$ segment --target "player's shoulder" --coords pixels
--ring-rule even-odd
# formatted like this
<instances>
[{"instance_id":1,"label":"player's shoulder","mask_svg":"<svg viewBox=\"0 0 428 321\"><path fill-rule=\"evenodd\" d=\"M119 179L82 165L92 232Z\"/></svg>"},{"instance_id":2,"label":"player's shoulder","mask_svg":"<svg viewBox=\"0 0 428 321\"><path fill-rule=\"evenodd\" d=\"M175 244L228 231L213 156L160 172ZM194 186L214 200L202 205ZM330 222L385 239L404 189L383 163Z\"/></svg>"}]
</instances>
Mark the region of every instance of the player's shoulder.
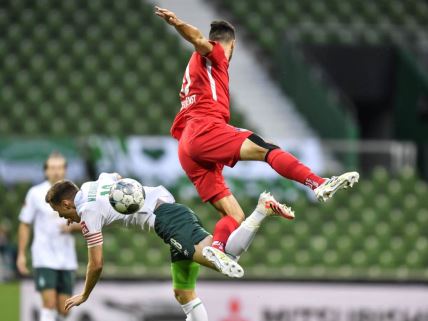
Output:
<instances>
[{"instance_id":1,"label":"player's shoulder","mask_svg":"<svg viewBox=\"0 0 428 321\"><path fill-rule=\"evenodd\" d=\"M46 192L50 187L50 185L48 181L45 181L38 184L34 185L28 190L27 195L38 195L41 193L46 193Z\"/></svg>"},{"instance_id":2,"label":"player's shoulder","mask_svg":"<svg viewBox=\"0 0 428 321\"><path fill-rule=\"evenodd\" d=\"M120 175L117 173L112 173L102 172L98 177L98 181L105 180L118 181L116 180L120 179Z\"/></svg>"}]
</instances>

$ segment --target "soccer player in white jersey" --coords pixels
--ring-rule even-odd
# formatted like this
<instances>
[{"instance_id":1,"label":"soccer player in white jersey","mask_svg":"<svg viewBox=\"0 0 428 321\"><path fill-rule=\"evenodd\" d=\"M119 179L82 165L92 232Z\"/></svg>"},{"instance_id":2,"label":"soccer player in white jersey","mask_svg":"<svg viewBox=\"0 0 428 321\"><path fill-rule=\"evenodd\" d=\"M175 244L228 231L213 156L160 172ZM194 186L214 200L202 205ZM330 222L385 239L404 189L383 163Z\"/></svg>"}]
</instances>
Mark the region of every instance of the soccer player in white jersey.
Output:
<instances>
[{"instance_id":1,"label":"soccer player in white jersey","mask_svg":"<svg viewBox=\"0 0 428 321\"><path fill-rule=\"evenodd\" d=\"M74 238L70 233L78 228L78 224L67 226L67 221L59 217L45 201L45 195L52 185L65 177L67 164L66 160L60 153L52 153L45 162L44 167L46 181L31 188L26 195L25 203L19 216L20 223L18 233L18 245L17 268L22 275L29 275L27 265L26 254L32 227L34 231L34 235L31 247L32 263L34 270L36 289L40 292L42 300L42 307L40 315L40 321L53 321L64 318L67 314L64 308L65 301L71 296L74 282L74 272L77 266Z\"/></svg>"},{"instance_id":2,"label":"soccer player in white jersey","mask_svg":"<svg viewBox=\"0 0 428 321\"><path fill-rule=\"evenodd\" d=\"M208 316L205 307L196 294L195 289L200 263L231 277L242 277L244 272L236 261L242 253L247 250L264 218L268 216L283 216L284 212L289 216L295 216L291 209L279 203L269 193L262 193L257 206L255 210L231 236L226 246L226 252L236 259L232 260L229 256L223 253L208 260L202 254L202 249L212 243L212 237L202 226L197 216L186 206L176 203L172 194L162 186L154 187L143 187L146 195L143 208L137 213L132 215L124 215L115 211L109 202L109 192L112 185L121 177L117 174L102 173L96 181L84 183L80 189L72 182L67 180L58 182L51 187L46 196L46 202L63 217L70 222L80 222L83 234L87 241L88 249L88 264L85 285L82 293L67 300L65 308L68 310L86 301L100 277L103 265L103 242L102 227L118 220L122 220L127 224L137 224L142 228L146 225L154 230L159 237L166 243L170 245L171 253L171 267L174 292L177 300L181 305L188 321L208 321Z\"/></svg>"}]
</instances>

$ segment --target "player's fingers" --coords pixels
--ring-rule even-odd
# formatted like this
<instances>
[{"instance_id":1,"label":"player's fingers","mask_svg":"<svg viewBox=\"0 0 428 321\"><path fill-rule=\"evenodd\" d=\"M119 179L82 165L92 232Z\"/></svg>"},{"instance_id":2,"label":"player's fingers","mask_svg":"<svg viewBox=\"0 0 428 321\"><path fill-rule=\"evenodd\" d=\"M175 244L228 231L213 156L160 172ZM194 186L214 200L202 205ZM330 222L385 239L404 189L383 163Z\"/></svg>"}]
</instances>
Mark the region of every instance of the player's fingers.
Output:
<instances>
[{"instance_id":1,"label":"player's fingers","mask_svg":"<svg viewBox=\"0 0 428 321\"><path fill-rule=\"evenodd\" d=\"M74 306L74 302L72 301L68 302L66 302L65 309L67 311L68 311Z\"/></svg>"}]
</instances>

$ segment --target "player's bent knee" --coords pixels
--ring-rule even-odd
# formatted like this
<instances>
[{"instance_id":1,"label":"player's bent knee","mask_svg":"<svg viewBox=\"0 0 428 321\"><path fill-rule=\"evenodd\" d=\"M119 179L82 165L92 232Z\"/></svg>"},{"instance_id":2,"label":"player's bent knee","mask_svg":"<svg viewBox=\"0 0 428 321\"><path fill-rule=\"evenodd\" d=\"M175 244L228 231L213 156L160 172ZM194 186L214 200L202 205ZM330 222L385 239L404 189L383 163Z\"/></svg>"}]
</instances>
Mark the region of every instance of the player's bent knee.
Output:
<instances>
[{"instance_id":1,"label":"player's bent knee","mask_svg":"<svg viewBox=\"0 0 428 321\"><path fill-rule=\"evenodd\" d=\"M197 293L193 290L190 290L174 289L174 295L177 301L182 305L183 305L191 301L197 297L196 294Z\"/></svg>"},{"instance_id":2,"label":"player's bent knee","mask_svg":"<svg viewBox=\"0 0 428 321\"><path fill-rule=\"evenodd\" d=\"M264 141L266 140L255 134L251 134L248 138L243 144L241 148L241 160L258 160L262 161L265 160L266 156L271 150L277 149L280 147L274 144Z\"/></svg>"},{"instance_id":3,"label":"player's bent knee","mask_svg":"<svg viewBox=\"0 0 428 321\"><path fill-rule=\"evenodd\" d=\"M44 300L43 305L44 308L52 310L56 310L57 308L57 302L53 299L51 300Z\"/></svg>"}]
</instances>

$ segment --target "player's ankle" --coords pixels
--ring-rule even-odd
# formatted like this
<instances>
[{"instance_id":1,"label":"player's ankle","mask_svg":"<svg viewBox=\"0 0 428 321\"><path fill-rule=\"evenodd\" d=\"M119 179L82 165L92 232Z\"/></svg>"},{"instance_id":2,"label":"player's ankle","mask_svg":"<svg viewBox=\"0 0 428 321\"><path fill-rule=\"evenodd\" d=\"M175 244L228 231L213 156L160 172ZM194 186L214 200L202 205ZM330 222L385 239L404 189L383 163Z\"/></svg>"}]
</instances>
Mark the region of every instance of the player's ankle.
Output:
<instances>
[{"instance_id":1,"label":"player's ankle","mask_svg":"<svg viewBox=\"0 0 428 321\"><path fill-rule=\"evenodd\" d=\"M314 174L310 174L305 180L304 184L308 187L314 190L321 185L327 180Z\"/></svg>"}]
</instances>

